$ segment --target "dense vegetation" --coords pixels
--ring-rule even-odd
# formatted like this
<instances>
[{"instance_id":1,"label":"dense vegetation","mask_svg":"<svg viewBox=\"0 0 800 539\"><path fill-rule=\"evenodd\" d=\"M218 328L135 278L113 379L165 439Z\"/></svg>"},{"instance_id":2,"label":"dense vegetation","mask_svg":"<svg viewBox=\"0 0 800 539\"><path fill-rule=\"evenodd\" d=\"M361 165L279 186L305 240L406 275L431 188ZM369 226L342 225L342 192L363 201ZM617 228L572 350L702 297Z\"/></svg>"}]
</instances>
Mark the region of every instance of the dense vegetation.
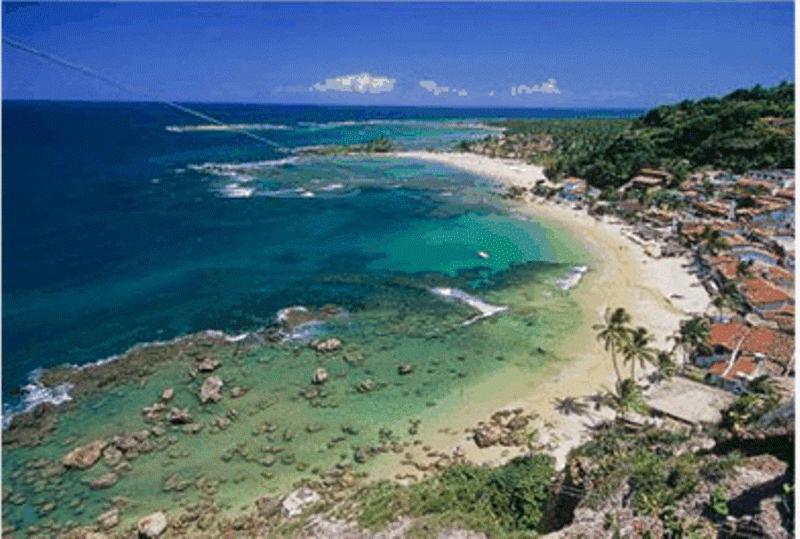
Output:
<instances>
[{"instance_id":1,"label":"dense vegetation","mask_svg":"<svg viewBox=\"0 0 800 539\"><path fill-rule=\"evenodd\" d=\"M556 474L552 457L540 455L517 458L502 466L495 468L465 464L452 465L440 474L406 487L388 482L382 482L369 487L356 498L365 500L361 510L361 523L368 528L381 529L400 515L416 517L419 523L435 528L450 525L465 526L470 529L484 531L496 536L527 535L539 529L543 522L546 508L550 499L551 485Z\"/></svg>"},{"instance_id":2,"label":"dense vegetation","mask_svg":"<svg viewBox=\"0 0 800 539\"><path fill-rule=\"evenodd\" d=\"M521 157L545 165L548 176L556 178L566 175L585 177L592 185L602 188L619 186L644 167L666 168L682 176L688 170L706 166L741 171L763 168L794 168L794 83L783 83L771 88L757 87L735 91L721 98L707 98L654 108L635 120L518 120L499 122L507 131L507 136L520 141L512 146L523 149ZM483 141L489 146L502 144L499 138L494 141ZM524 139L538 144L523 144ZM540 144L549 139L551 144Z\"/></svg>"}]
</instances>

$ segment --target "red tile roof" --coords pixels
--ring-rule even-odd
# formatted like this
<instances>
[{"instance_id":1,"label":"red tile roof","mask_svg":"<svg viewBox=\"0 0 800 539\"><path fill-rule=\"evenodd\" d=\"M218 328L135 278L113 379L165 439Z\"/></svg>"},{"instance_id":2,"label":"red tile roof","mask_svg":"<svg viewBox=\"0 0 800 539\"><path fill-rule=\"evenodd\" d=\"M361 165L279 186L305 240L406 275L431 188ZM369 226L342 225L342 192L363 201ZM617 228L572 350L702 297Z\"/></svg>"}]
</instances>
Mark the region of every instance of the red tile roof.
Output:
<instances>
[{"instance_id":1,"label":"red tile roof","mask_svg":"<svg viewBox=\"0 0 800 539\"><path fill-rule=\"evenodd\" d=\"M760 277L755 277L746 280L740 285L740 289L746 300L751 304L757 306L765 305L773 303L786 302L791 301L792 297L787 293Z\"/></svg>"},{"instance_id":2,"label":"red tile roof","mask_svg":"<svg viewBox=\"0 0 800 539\"><path fill-rule=\"evenodd\" d=\"M724 376L727 379L735 379L741 376L746 376L748 377L754 375L758 370L758 364L753 356L747 355L740 355L734 362L730 369Z\"/></svg>"},{"instance_id":3,"label":"red tile roof","mask_svg":"<svg viewBox=\"0 0 800 539\"><path fill-rule=\"evenodd\" d=\"M778 333L771 329L764 327L753 327L747 334L740 347L740 351L755 354L760 354L767 355L771 349L774 339Z\"/></svg>"},{"instance_id":4,"label":"red tile roof","mask_svg":"<svg viewBox=\"0 0 800 539\"><path fill-rule=\"evenodd\" d=\"M729 350L734 350L741 340L747 335L749 328L744 324L737 322L731 322L727 323L715 323L710 326L709 335L709 344L714 347L720 346Z\"/></svg>"}]
</instances>

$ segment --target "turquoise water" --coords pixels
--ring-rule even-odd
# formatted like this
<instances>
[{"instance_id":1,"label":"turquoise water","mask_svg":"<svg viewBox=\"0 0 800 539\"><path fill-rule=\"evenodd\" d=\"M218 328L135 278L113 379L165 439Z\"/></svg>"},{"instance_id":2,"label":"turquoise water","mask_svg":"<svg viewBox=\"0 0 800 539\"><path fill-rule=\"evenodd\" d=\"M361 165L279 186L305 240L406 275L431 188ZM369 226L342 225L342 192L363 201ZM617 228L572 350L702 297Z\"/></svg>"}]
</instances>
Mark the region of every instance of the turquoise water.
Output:
<instances>
[{"instance_id":1,"label":"turquoise water","mask_svg":"<svg viewBox=\"0 0 800 539\"><path fill-rule=\"evenodd\" d=\"M514 217L485 179L435 164L389 157L296 157L290 149L312 144L363 142L379 134L391 137L402 148L447 147L455 140L488 132L468 122L437 119L376 120L369 115L385 111L221 107L216 113L235 123L254 123L282 148L266 147L229 133L169 129L183 120L152 105L9 104L3 121L18 135L5 143L4 178L4 399L7 404L32 370L65 362L84 363L125 351L135 343L166 340L213 327L237 334L274 323L279 309L302 305L320 321L279 342L250 335L241 341L189 342L145 348L87 373L103 387L59 408L47 433L35 433L35 448L14 442L24 428L6 430L3 525L56 536L77 524L90 524L121 495L134 501L121 512L126 525L155 510L167 509L172 517L188 502L210 498L226 516L248 510L258 495L285 493L297 480L315 480L333 464L355 465L358 473L395 468L405 452L420 452L425 445L411 426L449 426L454 400L487 380L536 380L562 361L558 349L583 316L569 291L558 288L557 279L587 259L571 240L543 223ZM107 458L85 471L63 469L58 463L67 451L86 442L149 429L156 423L165 429L145 452L126 456L128 470L118 471ZM202 430L197 434L141 414L168 386L176 392L170 405L187 408ZM203 377L186 376L196 357L216 357L222 364L214 373L224 380L223 401L202 405L196 396ZM343 349L326 355L312 350L309 338L340 337ZM322 366L331 377L313 398L306 396L314 371ZM106 488L92 488L89 482L115 470L118 482ZM188 487L178 493L167 487L174 475ZM323 317L318 308L334 304L337 316ZM398 373L401 362L413 365L411 376ZM354 455L369 452L366 464ZM481 319L480 309L496 313ZM213 496L202 486L213 482ZM358 390L369 379L370 391ZM218 420L232 418L223 429Z\"/></svg>"},{"instance_id":2,"label":"turquoise water","mask_svg":"<svg viewBox=\"0 0 800 539\"><path fill-rule=\"evenodd\" d=\"M6 403L34 369L64 363L83 363L123 352L136 343L161 340L209 328L238 332L273 322L277 310L290 305L335 303L353 307L369 300L363 287L328 286L331 275L345 275L376 283L393 273L439 272L451 276L466 270L478 272L473 284L516 263L554 259L546 233L535 223L524 224L504 215L480 178L432 164L386 158L329 158L295 157L291 150L309 145L361 143L378 136L388 136L401 148L449 147L458 140L488 134L473 119L501 115L497 112L423 109L366 109L219 105L200 107L228 122L250 125L276 145L266 145L232 133L197 130L188 119L160 105L135 104L4 102L3 182L4 210L3 390ZM588 115L590 111L526 111L525 115ZM477 251L489 252L489 259L477 257Z\"/></svg>"}]
</instances>

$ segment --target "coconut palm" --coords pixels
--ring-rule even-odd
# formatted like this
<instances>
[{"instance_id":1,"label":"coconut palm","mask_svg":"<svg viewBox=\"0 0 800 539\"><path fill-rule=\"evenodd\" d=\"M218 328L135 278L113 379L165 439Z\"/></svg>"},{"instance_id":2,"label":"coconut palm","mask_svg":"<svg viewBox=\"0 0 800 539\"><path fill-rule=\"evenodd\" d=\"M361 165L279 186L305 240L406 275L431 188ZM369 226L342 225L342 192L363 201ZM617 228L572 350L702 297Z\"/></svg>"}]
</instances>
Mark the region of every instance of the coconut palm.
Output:
<instances>
[{"instance_id":1,"label":"coconut palm","mask_svg":"<svg viewBox=\"0 0 800 539\"><path fill-rule=\"evenodd\" d=\"M654 365L656 358L657 350L650 345L654 338L646 328L640 326L629 332L627 337L623 342L622 349L622 353L625 363L630 363L630 378L635 381L635 370L637 362L642 369L649 363Z\"/></svg>"},{"instance_id":2,"label":"coconut palm","mask_svg":"<svg viewBox=\"0 0 800 539\"><path fill-rule=\"evenodd\" d=\"M559 398L555 399L555 409L560 413L564 415L569 415L573 414L578 415L583 415L586 411L588 407L586 403L581 402L573 397L566 397L564 398Z\"/></svg>"},{"instance_id":3,"label":"coconut palm","mask_svg":"<svg viewBox=\"0 0 800 539\"><path fill-rule=\"evenodd\" d=\"M628 325L631 321L631 317L624 308L617 308L612 311L611 308L606 308L604 315L604 319L603 323L594 325L593 329L597 331L597 340L603 343L605 350L609 352L617 379L618 383L622 381L622 377L617 360L617 353L622 350L630 332Z\"/></svg>"},{"instance_id":4,"label":"coconut palm","mask_svg":"<svg viewBox=\"0 0 800 539\"><path fill-rule=\"evenodd\" d=\"M741 310L744 303L742 296L734 282L728 281L721 286L716 297L711 301L720 311L721 315L723 308L728 308L737 311Z\"/></svg>"},{"instance_id":5,"label":"coconut palm","mask_svg":"<svg viewBox=\"0 0 800 539\"><path fill-rule=\"evenodd\" d=\"M699 249L709 253L715 255L721 250L728 246L727 240L722 236L721 232L706 225L699 237L700 240Z\"/></svg>"},{"instance_id":6,"label":"coconut palm","mask_svg":"<svg viewBox=\"0 0 800 539\"><path fill-rule=\"evenodd\" d=\"M658 381L668 379L675 375L677 371L675 363L672 358L672 353L661 351L657 354L656 363L657 369L656 378Z\"/></svg>"},{"instance_id":7,"label":"coconut palm","mask_svg":"<svg viewBox=\"0 0 800 539\"><path fill-rule=\"evenodd\" d=\"M752 270L753 260L741 260L737 263L736 272L736 276L740 278L744 278L749 276Z\"/></svg>"},{"instance_id":8,"label":"coconut palm","mask_svg":"<svg viewBox=\"0 0 800 539\"><path fill-rule=\"evenodd\" d=\"M683 352L683 363L695 352L698 351L706 352L708 348L709 332L709 326L708 321L704 318L699 316L695 316L690 319L681 321L679 329L669 338L674 342L672 353L679 349Z\"/></svg>"},{"instance_id":9,"label":"coconut palm","mask_svg":"<svg viewBox=\"0 0 800 539\"><path fill-rule=\"evenodd\" d=\"M644 411L646 407L644 401L641 389L631 377L618 383L615 392L607 391L607 402L619 415L632 410L637 411Z\"/></svg>"}]
</instances>

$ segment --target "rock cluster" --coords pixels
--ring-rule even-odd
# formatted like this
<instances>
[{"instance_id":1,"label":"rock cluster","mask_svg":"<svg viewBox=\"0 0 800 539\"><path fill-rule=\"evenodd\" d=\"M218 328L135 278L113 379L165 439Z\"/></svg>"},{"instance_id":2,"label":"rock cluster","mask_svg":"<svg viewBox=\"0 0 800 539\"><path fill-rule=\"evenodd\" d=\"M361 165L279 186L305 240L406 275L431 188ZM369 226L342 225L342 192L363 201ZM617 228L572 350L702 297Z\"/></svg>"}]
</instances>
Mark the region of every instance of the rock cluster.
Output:
<instances>
[{"instance_id":1,"label":"rock cluster","mask_svg":"<svg viewBox=\"0 0 800 539\"><path fill-rule=\"evenodd\" d=\"M336 351L342 348L342 341L339 339L334 337L322 340L315 340L311 342L311 347L318 352L328 353Z\"/></svg>"},{"instance_id":2,"label":"rock cluster","mask_svg":"<svg viewBox=\"0 0 800 539\"><path fill-rule=\"evenodd\" d=\"M205 404L209 402L217 402L221 400L222 396L220 391L224 384L222 380L219 376L209 376L203 383L199 391L199 398L201 403Z\"/></svg>"},{"instance_id":3,"label":"rock cluster","mask_svg":"<svg viewBox=\"0 0 800 539\"><path fill-rule=\"evenodd\" d=\"M501 410L492 415L488 423L480 423L473 431L473 439L478 447L483 448L499 445L508 447L517 446L524 446L529 444L534 433L530 427L535 416L531 414L524 414L522 408L513 410Z\"/></svg>"},{"instance_id":4,"label":"rock cluster","mask_svg":"<svg viewBox=\"0 0 800 539\"><path fill-rule=\"evenodd\" d=\"M88 444L76 448L65 455L62 459L62 464L68 468L87 469L93 466L99 459L103 450L108 444L105 440L96 440Z\"/></svg>"}]
</instances>

